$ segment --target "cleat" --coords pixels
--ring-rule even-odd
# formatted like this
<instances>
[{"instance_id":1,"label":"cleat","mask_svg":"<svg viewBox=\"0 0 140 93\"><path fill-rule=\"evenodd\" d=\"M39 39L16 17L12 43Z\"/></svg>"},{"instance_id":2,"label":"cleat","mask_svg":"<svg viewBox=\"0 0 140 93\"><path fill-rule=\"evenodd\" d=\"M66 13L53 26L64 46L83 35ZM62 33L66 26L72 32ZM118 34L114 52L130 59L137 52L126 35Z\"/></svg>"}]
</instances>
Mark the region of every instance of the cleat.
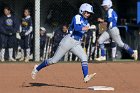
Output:
<instances>
[{"instance_id":1,"label":"cleat","mask_svg":"<svg viewBox=\"0 0 140 93\"><path fill-rule=\"evenodd\" d=\"M1 60L1 62L4 62L5 61L3 57Z\"/></svg>"},{"instance_id":2,"label":"cleat","mask_svg":"<svg viewBox=\"0 0 140 93\"><path fill-rule=\"evenodd\" d=\"M134 50L134 54L132 54L132 58L133 57L136 62L138 58L138 51L136 50Z\"/></svg>"},{"instance_id":3,"label":"cleat","mask_svg":"<svg viewBox=\"0 0 140 93\"><path fill-rule=\"evenodd\" d=\"M96 73L88 75L84 78L84 82L86 83L95 77Z\"/></svg>"},{"instance_id":4,"label":"cleat","mask_svg":"<svg viewBox=\"0 0 140 93\"><path fill-rule=\"evenodd\" d=\"M16 60L14 58L10 58L9 61L11 61L15 62Z\"/></svg>"},{"instance_id":5,"label":"cleat","mask_svg":"<svg viewBox=\"0 0 140 93\"><path fill-rule=\"evenodd\" d=\"M18 60L21 61L25 60L24 59L24 57L22 57Z\"/></svg>"},{"instance_id":6,"label":"cleat","mask_svg":"<svg viewBox=\"0 0 140 93\"><path fill-rule=\"evenodd\" d=\"M31 75L32 79L35 79L38 72L36 68L39 66L37 65L35 65L32 71Z\"/></svg>"},{"instance_id":7,"label":"cleat","mask_svg":"<svg viewBox=\"0 0 140 93\"><path fill-rule=\"evenodd\" d=\"M106 57L104 56L100 56L99 58L95 58L96 61L106 61Z\"/></svg>"},{"instance_id":8,"label":"cleat","mask_svg":"<svg viewBox=\"0 0 140 93\"><path fill-rule=\"evenodd\" d=\"M26 57L25 60L25 62L29 62L29 57Z\"/></svg>"}]
</instances>

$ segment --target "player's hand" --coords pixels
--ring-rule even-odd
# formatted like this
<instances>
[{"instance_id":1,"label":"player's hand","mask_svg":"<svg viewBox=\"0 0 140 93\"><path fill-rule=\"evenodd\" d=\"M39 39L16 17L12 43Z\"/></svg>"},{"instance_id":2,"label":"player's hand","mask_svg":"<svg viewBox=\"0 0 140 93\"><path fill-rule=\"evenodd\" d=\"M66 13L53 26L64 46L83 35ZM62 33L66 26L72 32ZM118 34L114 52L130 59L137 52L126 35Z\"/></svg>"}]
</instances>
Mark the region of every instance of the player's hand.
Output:
<instances>
[{"instance_id":1,"label":"player's hand","mask_svg":"<svg viewBox=\"0 0 140 93\"><path fill-rule=\"evenodd\" d=\"M29 34L26 32L25 35L26 36Z\"/></svg>"},{"instance_id":2,"label":"player's hand","mask_svg":"<svg viewBox=\"0 0 140 93\"><path fill-rule=\"evenodd\" d=\"M104 19L98 18L97 21L100 22L104 22Z\"/></svg>"},{"instance_id":3,"label":"player's hand","mask_svg":"<svg viewBox=\"0 0 140 93\"><path fill-rule=\"evenodd\" d=\"M96 26L94 25L92 25L88 28L90 29L94 30L92 29L96 30Z\"/></svg>"},{"instance_id":4,"label":"player's hand","mask_svg":"<svg viewBox=\"0 0 140 93\"><path fill-rule=\"evenodd\" d=\"M81 29L84 31L88 31L89 30L89 26L86 26Z\"/></svg>"},{"instance_id":5,"label":"player's hand","mask_svg":"<svg viewBox=\"0 0 140 93\"><path fill-rule=\"evenodd\" d=\"M16 33L16 38L20 40L21 38L20 34L18 33Z\"/></svg>"}]
</instances>

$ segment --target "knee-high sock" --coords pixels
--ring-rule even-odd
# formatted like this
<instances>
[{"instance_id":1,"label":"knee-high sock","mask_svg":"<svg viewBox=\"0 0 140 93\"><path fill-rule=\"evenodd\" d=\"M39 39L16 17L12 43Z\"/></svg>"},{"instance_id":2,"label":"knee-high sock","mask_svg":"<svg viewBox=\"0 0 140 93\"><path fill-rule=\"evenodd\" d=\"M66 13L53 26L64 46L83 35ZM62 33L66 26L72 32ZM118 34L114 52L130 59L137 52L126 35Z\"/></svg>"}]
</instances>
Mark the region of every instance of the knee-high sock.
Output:
<instances>
[{"instance_id":1,"label":"knee-high sock","mask_svg":"<svg viewBox=\"0 0 140 93\"><path fill-rule=\"evenodd\" d=\"M86 77L88 74L88 63L85 61L83 61L82 64L82 69L84 77Z\"/></svg>"},{"instance_id":2,"label":"knee-high sock","mask_svg":"<svg viewBox=\"0 0 140 93\"><path fill-rule=\"evenodd\" d=\"M114 47L112 49L112 58L115 58L117 49L118 48Z\"/></svg>"},{"instance_id":3,"label":"knee-high sock","mask_svg":"<svg viewBox=\"0 0 140 93\"><path fill-rule=\"evenodd\" d=\"M12 59L13 57L13 48L9 48L9 58Z\"/></svg>"},{"instance_id":4,"label":"knee-high sock","mask_svg":"<svg viewBox=\"0 0 140 93\"><path fill-rule=\"evenodd\" d=\"M105 56L105 51L104 44L100 44L99 47L100 45L101 52L101 56Z\"/></svg>"},{"instance_id":5,"label":"knee-high sock","mask_svg":"<svg viewBox=\"0 0 140 93\"><path fill-rule=\"evenodd\" d=\"M45 67L49 65L48 64L47 60L44 60L37 68L36 67L37 71L39 71Z\"/></svg>"},{"instance_id":6,"label":"knee-high sock","mask_svg":"<svg viewBox=\"0 0 140 93\"><path fill-rule=\"evenodd\" d=\"M26 57L29 58L30 56L30 49L28 49L30 48L26 49Z\"/></svg>"},{"instance_id":7,"label":"knee-high sock","mask_svg":"<svg viewBox=\"0 0 140 93\"><path fill-rule=\"evenodd\" d=\"M94 52L95 48L96 47L92 47L91 52L92 54Z\"/></svg>"},{"instance_id":8,"label":"knee-high sock","mask_svg":"<svg viewBox=\"0 0 140 93\"><path fill-rule=\"evenodd\" d=\"M5 49L3 47L1 50L1 59L4 59L5 51Z\"/></svg>"},{"instance_id":9,"label":"knee-high sock","mask_svg":"<svg viewBox=\"0 0 140 93\"><path fill-rule=\"evenodd\" d=\"M123 48L127 51L129 51L127 52L131 55L135 53L134 52L132 48L131 48L126 44L125 43Z\"/></svg>"},{"instance_id":10,"label":"knee-high sock","mask_svg":"<svg viewBox=\"0 0 140 93\"><path fill-rule=\"evenodd\" d=\"M21 49L21 58L24 58L24 49Z\"/></svg>"},{"instance_id":11,"label":"knee-high sock","mask_svg":"<svg viewBox=\"0 0 140 93\"><path fill-rule=\"evenodd\" d=\"M0 51L0 60L1 58L1 52L2 48Z\"/></svg>"}]
</instances>

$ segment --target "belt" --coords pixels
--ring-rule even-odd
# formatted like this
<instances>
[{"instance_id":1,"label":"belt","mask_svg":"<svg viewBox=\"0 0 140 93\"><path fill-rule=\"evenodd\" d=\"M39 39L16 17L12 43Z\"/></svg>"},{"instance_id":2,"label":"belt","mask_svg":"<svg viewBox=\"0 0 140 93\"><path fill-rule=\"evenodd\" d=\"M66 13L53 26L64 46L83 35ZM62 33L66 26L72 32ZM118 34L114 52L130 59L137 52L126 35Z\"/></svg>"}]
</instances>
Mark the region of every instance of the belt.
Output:
<instances>
[{"instance_id":1,"label":"belt","mask_svg":"<svg viewBox=\"0 0 140 93\"><path fill-rule=\"evenodd\" d=\"M81 38L77 37L78 36L71 35L72 38L77 41L81 41Z\"/></svg>"}]
</instances>

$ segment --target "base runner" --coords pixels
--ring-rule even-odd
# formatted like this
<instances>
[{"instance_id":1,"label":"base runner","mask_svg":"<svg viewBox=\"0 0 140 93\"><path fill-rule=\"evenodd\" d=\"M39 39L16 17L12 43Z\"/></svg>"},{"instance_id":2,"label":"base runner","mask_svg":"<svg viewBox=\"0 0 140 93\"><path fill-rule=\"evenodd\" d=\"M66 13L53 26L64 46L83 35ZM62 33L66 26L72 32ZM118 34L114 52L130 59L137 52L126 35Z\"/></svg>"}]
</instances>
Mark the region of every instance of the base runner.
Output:
<instances>
[{"instance_id":1,"label":"base runner","mask_svg":"<svg viewBox=\"0 0 140 93\"><path fill-rule=\"evenodd\" d=\"M69 51L70 51L76 55L81 59L81 64L84 78L84 82L87 82L93 78L94 78L94 77L96 73L88 75L89 74L88 71L88 59L86 53L82 47L81 45L81 41L82 37L86 31L87 32L90 29L97 28L95 27L90 27L90 26L87 19L88 19L93 12L93 8L90 4L86 3L85 3L81 5L79 11L80 14L77 14L77 15L73 17L70 27L70 32L73 34L70 34L64 37L60 43L58 48L53 57L49 59L45 60L39 65L35 65L33 70L32 73L32 78L35 79L35 77L40 70L45 67L56 63Z\"/></svg>"}]
</instances>

